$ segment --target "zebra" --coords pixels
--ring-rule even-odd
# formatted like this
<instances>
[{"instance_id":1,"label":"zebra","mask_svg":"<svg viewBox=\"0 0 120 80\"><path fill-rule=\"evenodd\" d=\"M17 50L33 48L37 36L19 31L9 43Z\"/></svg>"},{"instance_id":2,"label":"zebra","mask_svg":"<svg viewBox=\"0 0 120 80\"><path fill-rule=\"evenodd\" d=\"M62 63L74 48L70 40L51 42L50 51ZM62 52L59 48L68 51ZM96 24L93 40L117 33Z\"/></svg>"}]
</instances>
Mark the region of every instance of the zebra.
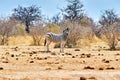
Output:
<instances>
[{"instance_id":1,"label":"zebra","mask_svg":"<svg viewBox=\"0 0 120 80\"><path fill-rule=\"evenodd\" d=\"M45 46L46 46L47 43L47 50L49 53L49 46L51 42L60 43L60 52L64 52L64 46L67 39L68 35L70 31L69 28L66 28L65 31L64 29L62 34L57 34L50 32L45 35L44 47Z\"/></svg>"}]
</instances>

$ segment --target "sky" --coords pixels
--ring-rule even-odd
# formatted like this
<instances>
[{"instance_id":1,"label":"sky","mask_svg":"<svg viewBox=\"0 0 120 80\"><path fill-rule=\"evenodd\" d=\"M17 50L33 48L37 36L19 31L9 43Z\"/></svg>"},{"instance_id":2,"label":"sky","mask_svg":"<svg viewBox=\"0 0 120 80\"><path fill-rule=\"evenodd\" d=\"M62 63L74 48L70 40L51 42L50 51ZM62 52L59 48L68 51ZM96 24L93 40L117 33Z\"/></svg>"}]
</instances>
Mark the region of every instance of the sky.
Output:
<instances>
[{"instance_id":1,"label":"sky","mask_svg":"<svg viewBox=\"0 0 120 80\"><path fill-rule=\"evenodd\" d=\"M66 7L67 3L65 0L0 0L0 17L3 16L3 17L10 16L10 14L14 11L12 11L13 9L18 7L18 5L25 7L32 5L36 5L40 7L41 7L42 14L50 18L60 12L59 8L63 8ZM120 16L120 0L79 0L83 3L84 7L85 13L95 21L98 21L100 18L100 16L104 10L113 9L114 9L116 13Z\"/></svg>"}]
</instances>

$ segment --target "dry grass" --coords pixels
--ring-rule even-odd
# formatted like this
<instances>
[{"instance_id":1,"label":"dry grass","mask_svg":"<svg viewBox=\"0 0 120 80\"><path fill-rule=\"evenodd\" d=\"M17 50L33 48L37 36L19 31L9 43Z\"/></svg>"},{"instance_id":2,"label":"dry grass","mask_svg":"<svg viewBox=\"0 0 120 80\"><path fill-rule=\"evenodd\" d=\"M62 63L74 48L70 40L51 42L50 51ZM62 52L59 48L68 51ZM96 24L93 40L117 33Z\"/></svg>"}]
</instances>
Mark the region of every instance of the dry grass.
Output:
<instances>
[{"instance_id":1,"label":"dry grass","mask_svg":"<svg viewBox=\"0 0 120 80\"><path fill-rule=\"evenodd\" d=\"M9 40L8 44L11 45L30 45L33 41L32 37L30 36L13 36L15 37L10 37Z\"/></svg>"}]
</instances>

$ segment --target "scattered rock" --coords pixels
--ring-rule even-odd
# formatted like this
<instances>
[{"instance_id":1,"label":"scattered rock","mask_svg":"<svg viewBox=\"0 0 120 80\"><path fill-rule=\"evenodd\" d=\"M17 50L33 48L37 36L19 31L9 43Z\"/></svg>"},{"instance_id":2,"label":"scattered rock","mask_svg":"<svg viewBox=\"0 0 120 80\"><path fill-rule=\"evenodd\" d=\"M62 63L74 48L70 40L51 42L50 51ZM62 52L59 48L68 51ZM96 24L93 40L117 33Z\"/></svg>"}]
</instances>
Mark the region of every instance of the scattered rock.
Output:
<instances>
[{"instance_id":1,"label":"scattered rock","mask_svg":"<svg viewBox=\"0 0 120 80\"><path fill-rule=\"evenodd\" d=\"M20 50L19 49L17 46L13 49L16 51Z\"/></svg>"},{"instance_id":2,"label":"scattered rock","mask_svg":"<svg viewBox=\"0 0 120 80\"><path fill-rule=\"evenodd\" d=\"M99 52L102 50L98 49Z\"/></svg>"},{"instance_id":3,"label":"scattered rock","mask_svg":"<svg viewBox=\"0 0 120 80\"><path fill-rule=\"evenodd\" d=\"M58 68L59 70L63 68L61 67L60 65Z\"/></svg>"},{"instance_id":4,"label":"scattered rock","mask_svg":"<svg viewBox=\"0 0 120 80\"><path fill-rule=\"evenodd\" d=\"M64 56L64 54L61 55Z\"/></svg>"},{"instance_id":5,"label":"scattered rock","mask_svg":"<svg viewBox=\"0 0 120 80\"><path fill-rule=\"evenodd\" d=\"M100 54L97 55L100 56Z\"/></svg>"},{"instance_id":6,"label":"scattered rock","mask_svg":"<svg viewBox=\"0 0 120 80\"><path fill-rule=\"evenodd\" d=\"M38 53L36 51L32 51L33 55L34 54Z\"/></svg>"},{"instance_id":7,"label":"scattered rock","mask_svg":"<svg viewBox=\"0 0 120 80\"><path fill-rule=\"evenodd\" d=\"M107 60L106 59L105 63L109 63L111 61Z\"/></svg>"},{"instance_id":8,"label":"scattered rock","mask_svg":"<svg viewBox=\"0 0 120 80\"><path fill-rule=\"evenodd\" d=\"M47 60L47 57L43 58L46 60Z\"/></svg>"},{"instance_id":9,"label":"scattered rock","mask_svg":"<svg viewBox=\"0 0 120 80\"><path fill-rule=\"evenodd\" d=\"M89 54L83 54L85 53L81 54L81 57L79 58L89 58L93 55Z\"/></svg>"},{"instance_id":10,"label":"scattered rock","mask_svg":"<svg viewBox=\"0 0 120 80\"><path fill-rule=\"evenodd\" d=\"M83 62L84 63L85 63L84 59Z\"/></svg>"},{"instance_id":11,"label":"scattered rock","mask_svg":"<svg viewBox=\"0 0 120 80\"><path fill-rule=\"evenodd\" d=\"M70 53L64 53L67 55L73 55Z\"/></svg>"},{"instance_id":12,"label":"scattered rock","mask_svg":"<svg viewBox=\"0 0 120 80\"><path fill-rule=\"evenodd\" d=\"M105 70L103 68L99 68L99 70Z\"/></svg>"},{"instance_id":13,"label":"scattered rock","mask_svg":"<svg viewBox=\"0 0 120 80\"><path fill-rule=\"evenodd\" d=\"M46 68L46 70L51 70L51 68Z\"/></svg>"},{"instance_id":14,"label":"scattered rock","mask_svg":"<svg viewBox=\"0 0 120 80\"><path fill-rule=\"evenodd\" d=\"M3 61L3 63L8 63L8 61Z\"/></svg>"},{"instance_id":15,"label":"scattered rock","mask_svg":"<svg viewBox=\"0 0 120 80\"><path fill-rule=\"evenodd\" d=\"M24 51L21 53L25 54L27 52Z\"/></svg>"},{"instance_id":16,"label":"scattered rock","mask_svg":"<svg viewBox=\"0 0 120 80\"><path fill-rule=\"evenodd\" d=\"M56 53L55 52L51 52L51 55L56 55Z\"/></svg>"},{"instance_id":17,"label":"scattered rock","mask_svg":"<svg viewBox=\"0 0 120 80\"><path fill-rule=\"evenodd\" d=\"M59 62L55 62L55 64L59 64Z\"/></svg>"},{"instance_id":18,"label":"scattered rock","mask_svg":"<svg viewBox=\"0 0 120 80\"><path fill-rule=\"evenodd\" d=\"M81 55L80 58L85 58L85 55Z\"/></svg>"},{"instance_id":19,"label":"scattered rock","mask_svg":"<svg viewBox=\"0 0 120 80\"><path fill-rule=\"evenodd\" d=\"M30 63L34 63L34 61L30 61Z\"/></svg>"},{"instance_id":20,"label":"scattered rock","mask_svg":"<svg viewBox=\"0 0 120 80\"><path fill-rule=\"evenodd\" d=\"M92 69L93 71L94 67L86 66L88 67L84 67L84 69Z\"/></svg>"},{"instance_id":21,"label":"scattered rock","mask_svg":"<svg viewBox=\"0 0 120 80\"><path fill-rule=\"evenodd\" d=\"M72 58L77 58L74 56L72 56Z\"/></svg>"},{"instance_id":22,"label":"scattered rock","mask_svg":"<svg viewBox=\"0 0 120 80\"><path fill-rule=\"evenodd\" d=\"M86 54L86 57L89 58L91 57L91 54Z\"/></svg>"},{"instance_id":23,"label":"scattered rock","mask_svg":"<svg viewBox=\"0 0 120 80\"><path fill-rule=\"evenodd\" d=\"M15 59L18 60L18 58Z\"/></svg>"},{"instance_id":24,"label":"scattered rock","mask_svg":"<svg viewBox=\"0 0 120 80\"><path fill-rule=\"evenodd\" d=\"M120 54L118 53L114 55L119 56Z\"/></svg>"},{"instance_id":25,"label":"scattered rock","mask_svg":"<svg viewBox=\"0 0 120 80\"><path fill-rule=\"evenodd\" d=\"M101 60L104 62L106 59Z\"/></svg>"},{"instance_id":26,"label":"scattered rock","mask_svg":"<svg viewBox=\"0 0 120 80\"><path fill-rule=\"evenodd\" d=\"M89 79L96 80L96 78L92 76L92 77L87 78Z\"/></svg>"},{"instance_id":27,"label":"scattered rock","mask_svg":"<svg viewBox=\"0 0 120 80\"><path fill-rule=\"evenodd\" d=\"M11 53L7 52L6 51L5 55L9 55Z\"/></svg>"},{"instance_id":28,"label":"scattered rock","mask_svg":"<svg viewBox=\"0 0 120 80\"><path fill-rule=\"evenodd\" d=\"M28 55L31 56L32 56L32 54Z\"/></svg>"},{"instance_id":29,"label":"scattered rock","mask_svg":"<svg viewBox=\"0 0 120 80\"><path fill-rule=\"evenodd\" d=\"M109 67L105 69L109 70L114 70L116 68L112 67Z\"/></svg>"},{"instance_id":30,"label":"scattered rock","mask_svg":"<svg viewBox=\"0 0 120 80\"><path fill-rule=\"evenodd\" d=\"M80 55L76 55L76 57L78 56Z\"/></svg>"},{"instance_id":31,"label":"scattered rock","mask_svg":"<svg viewBox=\"0 0 120 80\"><path fill-rule=\"evenodd\" d=\"M118 59L115 60L118 61Z\"/></svg>"},{"instance_id":32,"label":"scattered rock","mask_svg":"<svg viewBox=\"0 0 120 80\"><path fill-rule=\"evenodd\" d=\"M111 63L109 62L113 60L109 60L103 59L102 62L107 63Z\"/></svg>"},{"instance_id":33,"label":"scattered rock","mask_svg":"<svg viewBox=\"0 0 120 80\"><path fill-rule=\"evenodd\" d=\"M52 64L52 62L47 62L47 64Z\"/></svg>"},{"instance_id":34,"label":"scattered rock","mask_svg":"<svg viewBox=\"0 0 120 80\"><path fill-rule=\"evenodd\" d=\"M80 77L80 80L88 80L84 77Z\"/></svg>"},{"instance_id":35,"label":"scattered rock","mask_svg":"<svg viewBox=\"0 0 120 80\"><path fill-rule=\"evenodd\" d=\"M11 57L14 57L14 54L11 54Z\"/></svg>"},{"instance_id":36,"label":"scattered rock","mask_svg":"<svg viewBox=\"0 0 120 80\"><path fill-rule=\"evenodd\" d=\"M38 60L42 60L42 58L37 57L36 59Z\"/></svg>"},{"instance_id":37,"label":"scattered rock","mask_svg":"<svg viewBox=\"0 0 120 80\"><path fill-rule=\"evenodd\" d=\"M1 57L1 59L5 59L5 57Z\"/></svg>"},{"instance_id":38,"label":"scattered rock","mask_svg":"<svg viewBox=\"0 0 120 80\"><path fill-rule=\"evenodd\" d=\"M83 52L81 55L85 55Z\"/></svg>"},{"instance_id":39,"label":"scattered rock","mask_svg":"<svg viewBox=\"0 0 120 80\"><path fill-rule=\"evenodd\" d=\"M76 49L73 51L80 51L80 49Z\"/></svg>"},{"instance_id":40,"label":"scattered rock","mask_svg":"<svg viewBox=\"0 0 120 80\"><path fill-rule=\"evenodd\" d=\"M3 67L0 67L0 70L3 70Z\"/></svg>"}]
</instances>

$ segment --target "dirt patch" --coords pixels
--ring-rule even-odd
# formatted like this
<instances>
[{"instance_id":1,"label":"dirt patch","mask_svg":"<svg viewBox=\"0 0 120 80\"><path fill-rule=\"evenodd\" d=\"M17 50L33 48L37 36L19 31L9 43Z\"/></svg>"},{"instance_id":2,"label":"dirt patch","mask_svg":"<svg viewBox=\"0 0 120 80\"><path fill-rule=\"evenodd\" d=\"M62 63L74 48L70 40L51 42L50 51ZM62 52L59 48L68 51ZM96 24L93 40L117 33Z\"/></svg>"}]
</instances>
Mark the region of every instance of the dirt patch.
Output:
<instances>
[{"instance_id":1,"label":"dirt patch","mask_svg":"<svg viewBox=\"0 0 120 80\"><path fill-rule=\"evenodd\" d=\"M23 80L36 80L34 79L41 80L107 80L114 80L112 79L119 80L120 78L120 55L119 57L120 51L91 51L80 49L76 51L74 48L68 48L70 49L65 48L65 52L60 54L59 49L49 49L52 51L48 52L44 51L44 47L38 46L1 46L0 49L1 53L0 54L0 80Z\"/></svg>"}]
</instances>

